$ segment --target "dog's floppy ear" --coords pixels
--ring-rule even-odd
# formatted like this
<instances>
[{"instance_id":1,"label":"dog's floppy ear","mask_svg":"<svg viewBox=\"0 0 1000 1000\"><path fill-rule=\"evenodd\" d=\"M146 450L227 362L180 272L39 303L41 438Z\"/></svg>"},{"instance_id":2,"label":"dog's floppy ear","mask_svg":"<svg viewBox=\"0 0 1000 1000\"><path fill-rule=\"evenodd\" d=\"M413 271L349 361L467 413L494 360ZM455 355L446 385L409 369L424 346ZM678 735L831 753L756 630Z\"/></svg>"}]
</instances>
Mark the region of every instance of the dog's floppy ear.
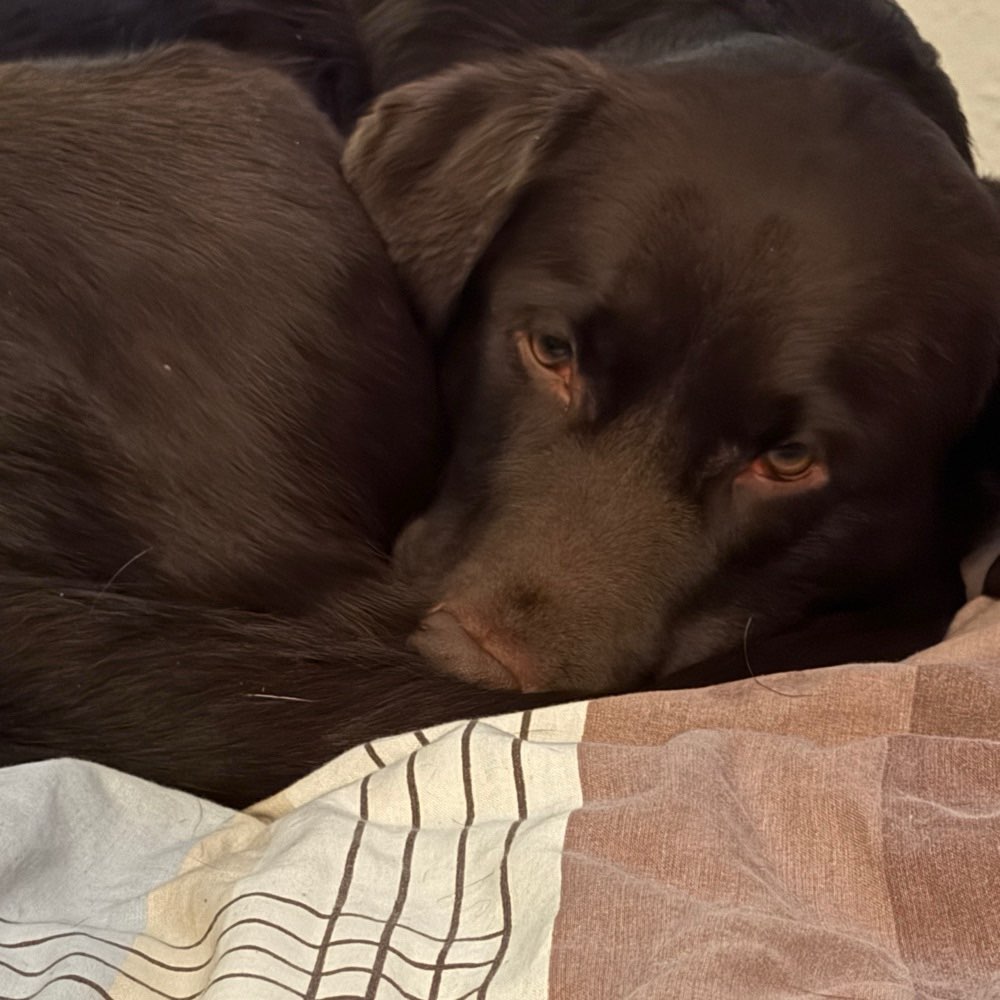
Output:
<instances>
[{"instance_id":1,"label":"dog's floppy ear","mask_svg":"<svg viewBox=\"0 0 1000 1000\"><path fill-rule=\"evenodd\" d=\"M344 153L344 172L385 240L389 253L413 300L423 323L435 333L446 321L472 269L510 215L521 193L543 170L548 160L594 111L601 100L606 71L587 58L568 51L554 51L541 55L514 57L477 65L466 65L399 88L383 96L359 124Z\"/></svg>"}]
</instances>

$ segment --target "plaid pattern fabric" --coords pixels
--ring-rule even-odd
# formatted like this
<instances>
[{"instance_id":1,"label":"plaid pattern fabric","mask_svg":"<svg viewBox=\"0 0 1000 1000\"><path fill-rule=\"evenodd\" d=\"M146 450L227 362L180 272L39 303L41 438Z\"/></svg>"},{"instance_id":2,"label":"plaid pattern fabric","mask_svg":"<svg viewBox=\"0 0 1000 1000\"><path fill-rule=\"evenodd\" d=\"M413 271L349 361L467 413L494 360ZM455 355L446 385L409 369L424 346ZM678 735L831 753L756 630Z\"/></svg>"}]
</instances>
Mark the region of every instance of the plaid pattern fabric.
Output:
<instances>
[{"instance_id":1,"label":"plaid pattern fabric","mask_svg":"<svg viewBox=\"0 0 1000 1000\"><path fill-rule=\"evenodd\" d=\"M0 998L155 1000L170 998L422 1000L801 997L1000 998L1000 604L980 598L963 611L946 642L902 664L845 666L705 689L629 696L444 727L361 746L246 814L239 814L90 765L61 761L0 771Z\"/></svg>"}]
</instances>

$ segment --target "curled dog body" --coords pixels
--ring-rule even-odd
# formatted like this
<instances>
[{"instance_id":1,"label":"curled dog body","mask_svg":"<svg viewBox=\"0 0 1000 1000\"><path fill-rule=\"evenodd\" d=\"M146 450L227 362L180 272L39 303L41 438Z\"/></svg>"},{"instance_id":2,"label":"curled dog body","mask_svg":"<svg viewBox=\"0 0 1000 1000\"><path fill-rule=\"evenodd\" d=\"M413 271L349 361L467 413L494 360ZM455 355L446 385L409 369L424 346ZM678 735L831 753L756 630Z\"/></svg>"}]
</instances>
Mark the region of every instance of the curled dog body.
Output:
<instances>
[{"instance_id":1,"label":"curled dog body","mask_svg":"<svg viewBox=\"0 0 1000 1000\"><path fill-rule=\"evenodd\" d=\"M436 4L409 3L409 20L380 21L393 4L355 4L375 90L412 80L381 99L348 143L341 177L342 143L314 104L340 115L260 63L201 45L104 60L0 66L0 148L9 185L0 189L4 399L0 403L0 678L0 763L80 755L237 805L265 795L354 742L450 719L539 705L568 694L711 682L755 672L903 656L938 637L963 596L956 566L983 512L976 497L997 370L998 211L974 171L963 117L933 54L891 3L638 3L602 19L573 4L548 6L449 4L469 27L443 48L428 29ZM258 51L278 66L283 43L264 52L239 16L180 24L181 4L140 45L192 35ZM21 50L7 28L5 55L62 54L27 21ZM323 44L292 75L324 65ZM385 581L391 546L403 581ZM94 20L87 51L103 51Z\"/></svg>"},{"instance_id":2,"label":"curled dog body","mask_svg":"<svg viewBox=\"0 0 1000 1000\"><path fill-rule=\"evenodd\" d=\"M191 45L130 57L88 62L0 64L0 144L2 244L0 248L0 480L3 496L0 566L40 576L124 585L144 593L268 611L305 608L330 588L382 561L401 523L428 494L436 463L437 409L430 347L416 329L378 238L339 174L340 138L302 92L277 72L209 46Z\"/></svg>"}]
</instances>

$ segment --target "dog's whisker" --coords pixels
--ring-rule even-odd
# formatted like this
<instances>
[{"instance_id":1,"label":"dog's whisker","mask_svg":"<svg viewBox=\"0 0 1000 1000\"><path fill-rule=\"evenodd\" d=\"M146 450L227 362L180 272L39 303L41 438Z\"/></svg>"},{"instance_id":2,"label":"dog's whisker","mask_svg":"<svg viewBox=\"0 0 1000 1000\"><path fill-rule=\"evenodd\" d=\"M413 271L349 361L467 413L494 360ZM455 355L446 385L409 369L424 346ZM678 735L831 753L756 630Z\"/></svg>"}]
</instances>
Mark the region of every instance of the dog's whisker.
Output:
<instances>
[{"instance_id":1,"label":"dog's whisker","mask_svg":"<svg viewBox=\"0 0 1000 1000\"><path fill-rule=\"evenodd\" d=\"M755 683L769 692L782 697L791 698L798 698L807 697L807 693L800 693L786 692L764 683L754 672L750 663L748 643L749 643L749 635L754 615L750 615L747 620L743 635L742 646L744 661L748 672Z\"/></svg>"}]
</instances>

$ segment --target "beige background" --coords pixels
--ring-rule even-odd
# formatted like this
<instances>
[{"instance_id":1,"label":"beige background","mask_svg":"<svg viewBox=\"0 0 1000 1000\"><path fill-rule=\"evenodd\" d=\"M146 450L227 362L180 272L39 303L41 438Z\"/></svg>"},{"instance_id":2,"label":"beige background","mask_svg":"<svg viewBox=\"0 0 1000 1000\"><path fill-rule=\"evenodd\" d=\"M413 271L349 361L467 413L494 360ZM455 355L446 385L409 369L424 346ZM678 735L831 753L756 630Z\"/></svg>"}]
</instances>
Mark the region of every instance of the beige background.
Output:
<instances>
[{"instance_id":1,"label":"beige background","mask_svg":"<svg viewBox=\"0 0 1000 1000\"><path fill-rule=\"evenodd\" d=\"M943 66L956 83L967 117L983 171L1000 174L1000 0L901 0L902 4L923 34L941 53Z\"/></svg>"}]
</instances>

